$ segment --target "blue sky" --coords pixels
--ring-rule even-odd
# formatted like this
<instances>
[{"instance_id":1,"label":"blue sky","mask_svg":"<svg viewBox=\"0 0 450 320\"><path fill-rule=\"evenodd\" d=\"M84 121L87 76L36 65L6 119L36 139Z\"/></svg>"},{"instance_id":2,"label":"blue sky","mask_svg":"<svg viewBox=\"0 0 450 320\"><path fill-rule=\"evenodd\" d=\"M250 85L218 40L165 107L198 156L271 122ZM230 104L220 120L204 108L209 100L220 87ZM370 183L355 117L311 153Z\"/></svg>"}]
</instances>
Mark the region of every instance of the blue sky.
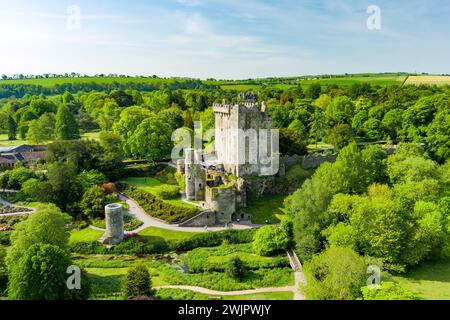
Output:
<instances>
[{"instance_id":1,"label":"blue sky","mask_svg":"<svg viewBox=\"0 0 450 320\"><path fill-rule=\"evenodd\" d=\"M100 73L122 73L135 75L184 76L203 78L241 78L311 74L404 71L411 72L450 73L450 0L401 0L397 1L379 0L282 0L278 1L234 0L90 0L41 0L0 0L0 74L30 74L76 72L91 74ZM366 12L368 5L377 5L381 10L381 30L369 30L365 24L370 15ZM68 20L72 16L66 12L71 4L77 6L81 13L80 29L68 28Z\"/></svg>"}]
</instances>

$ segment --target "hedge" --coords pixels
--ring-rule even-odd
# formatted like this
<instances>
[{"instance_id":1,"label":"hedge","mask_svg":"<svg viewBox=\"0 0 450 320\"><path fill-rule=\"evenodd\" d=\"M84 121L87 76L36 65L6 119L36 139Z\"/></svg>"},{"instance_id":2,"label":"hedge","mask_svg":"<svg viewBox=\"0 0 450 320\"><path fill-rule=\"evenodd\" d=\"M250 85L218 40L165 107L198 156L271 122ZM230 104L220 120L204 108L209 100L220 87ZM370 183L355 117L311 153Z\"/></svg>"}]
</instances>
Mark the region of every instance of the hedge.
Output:
<instances>
[{"instance_id":1,"label":"hedge","mask_svg":"<svg viewBox=\"0 0 450 320\"><path fill-rule=\"evenodd\" d=\"M173 199L179 196L180 191L180 187L176 185L161 185L156 192L157 196L158 196L163 199Z\"/></svg>"},{"instance_id":2,"label":"hedge","mask_svg":"<svg viewBox=\"0 0 450 320\"><path fill-rule=\"evenodd\" d=\"M131 186L122 183L117 186L120 191L137 202L141 208L142 208L151 216L165 221L169 223L180 223L194 217L198 212L198 208L192 208L177 206L167 202L165 202L160 198L150 193L132 186Z\"/></svg>"}]
</instances>

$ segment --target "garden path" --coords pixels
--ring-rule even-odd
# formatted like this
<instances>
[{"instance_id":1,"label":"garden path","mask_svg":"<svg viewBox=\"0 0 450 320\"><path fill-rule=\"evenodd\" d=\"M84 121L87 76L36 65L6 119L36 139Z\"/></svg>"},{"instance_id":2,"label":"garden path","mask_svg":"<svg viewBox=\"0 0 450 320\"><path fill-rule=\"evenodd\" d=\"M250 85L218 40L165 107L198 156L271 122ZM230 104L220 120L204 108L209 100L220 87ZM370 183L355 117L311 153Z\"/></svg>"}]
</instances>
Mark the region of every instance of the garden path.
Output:
<instances>
[{"instance_id":1,"label":"garden path","mask_svg":"<svg viewBox=\"0 0 450 320\"><path fill-rule=\"evenodd\" d=\"M125 201L129 207L128 214L139 220L143 222L143 225L136 229L131 232L133 233L137 233L149 227L156 227L169 230L188 232L202 232L217 231L226 230L225 226L219 226L209 227L206 229L203 227L181 227L176 224L169 224L163 221L149 216L133 199L129 198L122 194L118 193L119 200ZM241 223L228 224L228 228L237 229L245 229L257 227L261 225L256 225Z\"/></svg>"}]
</instances>

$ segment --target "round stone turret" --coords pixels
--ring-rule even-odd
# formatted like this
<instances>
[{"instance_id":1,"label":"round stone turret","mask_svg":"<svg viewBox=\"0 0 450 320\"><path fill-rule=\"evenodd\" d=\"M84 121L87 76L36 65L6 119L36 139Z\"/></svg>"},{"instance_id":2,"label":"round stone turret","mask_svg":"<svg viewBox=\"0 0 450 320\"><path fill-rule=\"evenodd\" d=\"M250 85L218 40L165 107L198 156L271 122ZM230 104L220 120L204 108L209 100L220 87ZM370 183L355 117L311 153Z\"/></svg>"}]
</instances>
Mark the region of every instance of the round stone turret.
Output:
<instances>
[{"instance_id":1,"label":"round stone turret","mask_svg":"<svg viewBox=\"0 0 450 320\"><path fill-rule=\"evenodd\" d=\"M106 231L102 239L104 244L115 245L120 243L124 239L123 216L122 204L112 203L114 204L109 204L105 206Z\"/></svg>"}]
</instances>

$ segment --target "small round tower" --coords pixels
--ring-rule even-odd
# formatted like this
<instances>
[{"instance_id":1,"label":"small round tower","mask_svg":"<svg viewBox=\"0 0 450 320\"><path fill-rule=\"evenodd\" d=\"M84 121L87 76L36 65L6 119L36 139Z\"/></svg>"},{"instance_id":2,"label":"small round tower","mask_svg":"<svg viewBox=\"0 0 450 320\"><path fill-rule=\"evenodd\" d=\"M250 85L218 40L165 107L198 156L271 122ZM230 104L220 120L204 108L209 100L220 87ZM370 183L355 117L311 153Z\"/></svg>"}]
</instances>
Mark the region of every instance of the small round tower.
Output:
<instances>
[{"instance_id":1,"label":"small round tower","mask_svg":"<svg viewBox=\"0 0 450 320\"><path fill-rule=\"evenodd\" d=\"M112 203L114 204L109 204L105 206L106 231L103 237L103 243L111 245L115 245L120 243L124 239L123 216L122 204Z\"/></svg>"}]
</instances>

